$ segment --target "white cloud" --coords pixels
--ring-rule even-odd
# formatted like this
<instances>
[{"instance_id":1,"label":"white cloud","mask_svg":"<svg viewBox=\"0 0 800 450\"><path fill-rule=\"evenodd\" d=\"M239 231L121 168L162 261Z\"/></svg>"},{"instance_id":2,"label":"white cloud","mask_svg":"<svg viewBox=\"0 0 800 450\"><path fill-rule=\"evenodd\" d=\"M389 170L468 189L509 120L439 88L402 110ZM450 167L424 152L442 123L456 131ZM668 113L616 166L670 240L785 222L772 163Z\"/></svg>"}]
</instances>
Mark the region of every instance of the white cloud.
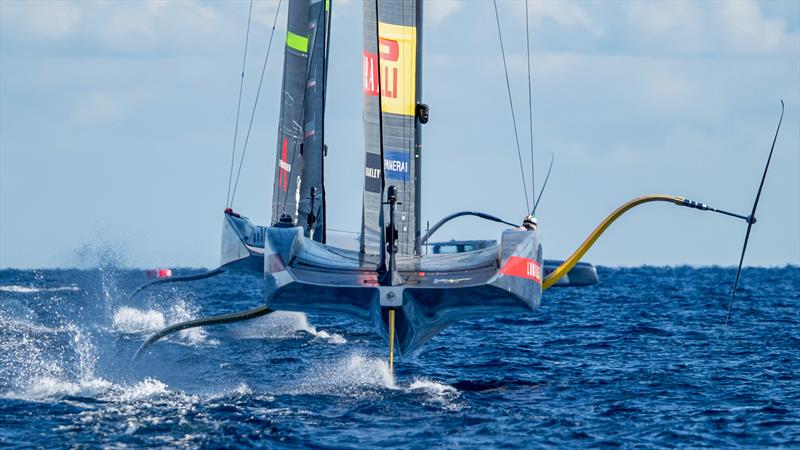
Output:
<instances>
[{"instance_id":1,"label":"white cloud","mask_svg":"<svg viewBox=\"0 0 800 450\"><path fill-rule=\"evenodd\" d=\"M198 38L218 33L224 28L221 22L222 8L213 4L209 5L194 1L173 2L160 0L127 2L113 2L104 0L88 1L63 1L11 2L3 4L2 25L12 37L21 41L54 41L63 40L82 41L91 46L121 50L149 49L156 45L173 45L177 42L195 43Z\"/></svg>"},{"instance_id":2,"label":"white cloud","mask_svg":"<svg viewBox=\"0 0 800 450\"><path fill-rule=\"evenodd\" d=\"M737 50L742 51L759 53L772 51L778 49L787 38L785 30L786 26L785 21L763 17L757 3L749 0L719 2L715 4L720 22L729 39L729 43Z\"/></svg>"},{"instance_id":3,"label":"white cloud","mask_svg":"<svg viewBox=\"0 0 800 450\"><path fill-rule=\"evenodd\" d=\"M645 1L636 1L629 4L628 17L634 36L649 46L648 50L667 50L671 53L680 52L751 53L762 53L782 50L788 42L797 40L797 35L790 36L786 30L786 21L782 18L768 18L763 15L757 2L749 0L729 0L709 2L665 1L661 2ZM655 42L657 48L652 47Z\"/></svg>"},{"instance_id":4,"label":"white cloud","mask_svg":"<svg viewBox=\"0 0 800 450\"><path fill-rule=\"evenodd\" d=\"M657 41L662 48L670 49L672 53L676 50L694 52L707 50L712 44L709 40L706 15L698 3L686 1L667 1L659 2L635 1L630 4L628 10L628 17L631 26L636 33L644 38Z\"/></svg>"},{"instance_id":5,"label":"white cloud","mask_svg":"<svg viewBox=\"0 0 800 450\"><path fill-rule=\"evenodd\" d=\"M441 23L462 9L463 9L463 0L433 0L424 4L424 19L428 24L437 25Z\"/></svg>"},{"instance_id":6,"label":"white cloud","mask_svg":"<svg viewBox=\"0 0 800 450\"><path fill-rule=\"evenodd\" d=\"M600 24L591 17L582 7L575 3L563 1L532 1L528 5L530 12L531 21L535 24L545 19L552 20L560 25L580 27L587 29L590 33L596 37L602 36L604 31Z\"/></svg>"},{"instance_id":7,"label":"white cloud","mask_svg":"<svg viewBox=\"0 0 800 450\"><path fill-rule=\"evenodd\" d=\"M535 0L531 1L497 1L498 10L501 16L501 23L503 23L507 14L519 23L525 21L525 9L527 4L530 25L535 26L550 21L565 27L576 27L586 29L594 37L601 37L606 33L601 25L580 3L566 0ZM494 20L494 14L490 1L487 13L491 14L487 20ZM470 6L479 2L471 2Z\"/></svg>"},{"instance_id":8,"label":"white cloud","mask_svg":"<svg viewBox=\"0 0 800 450\"><path fill-rule=\"evenodd\" d=\"M59 2L32 2L8 1L2 3L2 20L4 27L8 26L46 39L57 39L68 35L76 31L81 20L81 10L76 4L67 1Z\"/></svg>"}]
</instances>

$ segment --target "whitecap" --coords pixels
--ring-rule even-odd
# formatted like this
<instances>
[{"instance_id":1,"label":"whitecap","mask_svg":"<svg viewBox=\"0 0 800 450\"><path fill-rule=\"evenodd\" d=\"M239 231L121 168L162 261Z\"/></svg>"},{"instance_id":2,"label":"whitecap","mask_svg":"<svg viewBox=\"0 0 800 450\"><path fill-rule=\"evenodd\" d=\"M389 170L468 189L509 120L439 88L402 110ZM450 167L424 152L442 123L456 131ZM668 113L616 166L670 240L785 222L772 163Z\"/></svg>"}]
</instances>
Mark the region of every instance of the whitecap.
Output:
<instances>
[{"instance_id":1,"label":"whitecap","mask_svg":"<svg viewBox=\"0 0 800 450\"><path fill-rule=\"evenodd\" d=\"M445 409L450 410L457 410L462 408L462 405L456 402L460 395L457 389L449 385L424 378L414 378L408 387L408 391L412 393L422 393L425 397L425 403L439 405Z\"/></svg>"},{"instance_id":2,"label":"whitecap","mask_svg":"<svg viewBox=\"0 0 800 450\"><path fill-rule=\"evenodd\" d=\"M9 393L8 397L29 400L45 400L67 396L95 397L113 388L113 384L110 382L101 378L94 378L72 382L57 378L51 377L43 377L32 380L18 391Z\"/></svg>"},{"instance_id":3,"label":"whitecap","mask_svg":"<svg viewBox=\"0 0 800 450\"><path fill-rule=\"evenodd\" d=\"M124 402L128 402L155 398L165 396L170 392L165 384L159 380L147 377L142 381L128 388L126 388L117 396L115 396L114 400Z\"/></svg>"},{"instance_id":4,"label":"whitecap","mask_svg":"<svg viewBox=\"0 0 800 450\"><path fill-rule=\"evenodd\" d=\"M16 285L4 285L0 287L0 292L19 293L30 293L53 292L77 292L81 290L78 286L73 285L69 286L52 287L48 288Z\"/></svg>"}]
</instances>

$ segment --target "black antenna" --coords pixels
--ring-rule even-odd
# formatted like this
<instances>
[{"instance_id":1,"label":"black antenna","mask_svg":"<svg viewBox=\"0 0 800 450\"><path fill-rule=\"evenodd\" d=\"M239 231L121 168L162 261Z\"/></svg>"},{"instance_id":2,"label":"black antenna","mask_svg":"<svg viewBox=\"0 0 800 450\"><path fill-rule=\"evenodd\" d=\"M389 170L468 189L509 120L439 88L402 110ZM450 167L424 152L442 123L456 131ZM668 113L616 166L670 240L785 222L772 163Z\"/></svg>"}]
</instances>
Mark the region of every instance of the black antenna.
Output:
<instances>
[{"instance_id":1,"label":"black antenna","mask_svg":"<svg viewBox=\"0 0 800 450\"><path fill-rule=\"evenodd\" d=\"M555 156L553 152L550 152L551 158L548 169L547 174L539 194L535 202L532 212L535 215L536 210L541 199L546 186L549 180L554 161Z\"/></svg>"},{"instance_id":2,"label":"black antenna","mask_svg":"<svg viewBox=\"0 0 800 450\"><path fill-rule=\"evenodd\" d=\"M781 102L781 113L769 154L753 206L750 214L746 219L748 223L739 263L726 315L725 326L728 324L732 305L738 285L739 280L751 230L756 221L755 215L762 191L771 161L777 138L781 125L784 114L785 107L783 99Z\"/></svg>"}]
</instances>

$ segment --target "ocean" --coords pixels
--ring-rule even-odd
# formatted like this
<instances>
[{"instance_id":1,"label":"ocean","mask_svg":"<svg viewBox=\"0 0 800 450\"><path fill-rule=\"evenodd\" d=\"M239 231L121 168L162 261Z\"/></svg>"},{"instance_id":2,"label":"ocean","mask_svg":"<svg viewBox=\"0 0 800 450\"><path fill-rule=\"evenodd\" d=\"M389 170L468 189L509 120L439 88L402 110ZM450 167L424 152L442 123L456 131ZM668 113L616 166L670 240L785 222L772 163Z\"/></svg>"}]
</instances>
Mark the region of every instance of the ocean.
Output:
<instances>
[{"instance_id":1,"label":"ocean","mask_svg":"<svg viewBox=\"0 0 800 450\"><path fill-rule=\"evenodd\" d=\"M166 325L188 319L252 308L262 302L261 287L250 278L229 274L189 284L164 286L131 300L127 294L147 280L143 271L107 267L90 270L0 270L0 447L128 447L207 448L230 447L320 448L546 448L767 447L800 448L800 266L780 268L745 268L728 327L723 325L735 269L678 267L598 268L601 284L582 288L552 288L545 293L540 309L529 314L464 321L435 337L416 354L397 361L394 375L387 368L387 345L365 325L340 316L280 312L248 322L184 331L158 343L134 366L130 359L147 336Z\"/></svg>"}]
</instances>

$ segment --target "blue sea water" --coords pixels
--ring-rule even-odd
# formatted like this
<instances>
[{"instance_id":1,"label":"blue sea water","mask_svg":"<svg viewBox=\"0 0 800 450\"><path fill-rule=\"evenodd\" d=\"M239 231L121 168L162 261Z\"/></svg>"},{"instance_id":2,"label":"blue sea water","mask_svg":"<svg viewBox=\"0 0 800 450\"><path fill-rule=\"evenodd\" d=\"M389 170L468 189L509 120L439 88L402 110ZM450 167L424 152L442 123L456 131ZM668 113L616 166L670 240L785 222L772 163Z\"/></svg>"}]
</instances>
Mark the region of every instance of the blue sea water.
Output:
<instances>
[{"instance_id":1,"label":"blue sea water","mask_svg":"<svg viewBox=\"0 0 800 450\"><path fill-rule=\"evenodd\" d=\"M127 294L146 279L141 271L120 269L0 271L0 447L189 447L373 448L688 447L800 447L800 268L745 269L729 326L723 327L733 268L644 268L599 270L601 285L547 290L540 310L527 315L488 318L460 323L434 338L416 355L398 362L394 375L386 367L386 344L367 327L344 317L283 312L244 323L185 331L155 345L136 367L129 360L146 337L162 326L187 319L250 308L262 301L260 288L252 279L229 274L188 285L165 287L131 301Z\"/></svg>"}]
</instances>

